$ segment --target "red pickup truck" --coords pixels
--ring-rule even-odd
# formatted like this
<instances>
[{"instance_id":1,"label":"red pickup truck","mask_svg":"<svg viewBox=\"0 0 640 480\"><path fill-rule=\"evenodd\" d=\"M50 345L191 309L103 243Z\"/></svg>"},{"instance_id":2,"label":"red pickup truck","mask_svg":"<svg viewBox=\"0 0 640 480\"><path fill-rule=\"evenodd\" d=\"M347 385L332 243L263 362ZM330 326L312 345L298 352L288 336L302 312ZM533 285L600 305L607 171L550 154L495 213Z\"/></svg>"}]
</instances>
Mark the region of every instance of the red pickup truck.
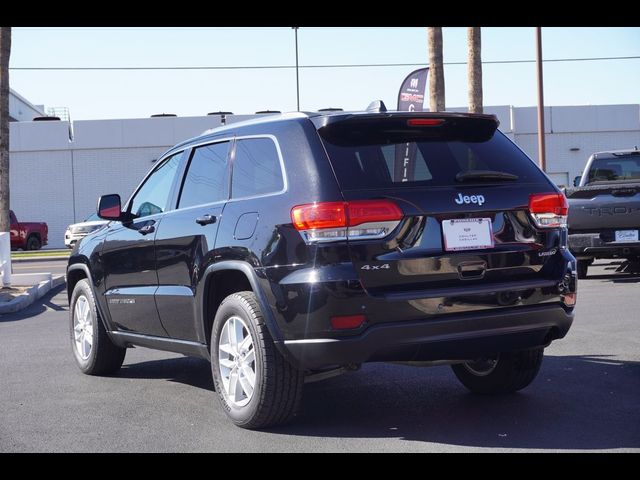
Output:
<instances>
[{"instance_id":1,"label":"red pickup truck","mask_svg":"<svg viewBox=\"0 0 640 480\"><path fill-rule=\"evenodd\" d=\"M48 225L43 222L18 222L18 221L13 211L10 211L10 238L12 250L18 249L29 250L37 250L48 244Z\"/></svg>"}]
</instances>

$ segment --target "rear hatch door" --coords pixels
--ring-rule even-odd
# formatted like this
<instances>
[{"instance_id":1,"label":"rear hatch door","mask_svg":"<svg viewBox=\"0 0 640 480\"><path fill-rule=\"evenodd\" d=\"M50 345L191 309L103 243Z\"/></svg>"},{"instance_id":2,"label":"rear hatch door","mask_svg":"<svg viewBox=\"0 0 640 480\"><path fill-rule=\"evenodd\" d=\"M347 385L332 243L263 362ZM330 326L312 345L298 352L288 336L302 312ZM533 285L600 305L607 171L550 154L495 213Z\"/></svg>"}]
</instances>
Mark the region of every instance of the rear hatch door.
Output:
<instances>
[{"instance_id":1,"label":"rear hatch door","mask_svg":"<svg viewBox=\"0 0 640 480\"><path fill-rule=\"evenodd\" d=\"M438 122L434 114L397 114L357 117L320 128L319 132L346 201L389 199L399 206L404 216L383 239L349 238L349 252L362 284L370 295L391 298L424 298L530 288L554 285L563 274L558 252L562 239L560 229L537 228L528 209L531 195L542 194L561 195L557 189L527 156L497 129L498 122L493 116L447 117Z\"/></svg>"}]
</instances>

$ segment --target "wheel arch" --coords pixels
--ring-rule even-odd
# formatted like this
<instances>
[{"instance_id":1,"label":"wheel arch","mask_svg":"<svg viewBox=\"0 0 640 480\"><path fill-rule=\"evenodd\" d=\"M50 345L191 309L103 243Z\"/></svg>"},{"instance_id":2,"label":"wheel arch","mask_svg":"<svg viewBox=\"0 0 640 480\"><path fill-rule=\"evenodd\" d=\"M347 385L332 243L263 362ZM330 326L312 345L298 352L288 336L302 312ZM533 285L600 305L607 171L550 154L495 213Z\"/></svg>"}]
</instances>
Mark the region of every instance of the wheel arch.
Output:
<instances>
[{"instance_id":1,"label":"wheel arch","mask_svg":"<svg viewBox=\"0 0 640 480\"><path fill-rule=\"evenodd\" d=\"M221 302L230 294L240 291L251 290L255 295L263 315L268 330L278 349L284 353L282 333L277 325L273 312L259 282L258 276L254 268L246 262L237 260L229 260L216 263L207 268L200 283L198 304L201 315L201 324L208 345L210 344L211 328L217 309Z\"/></svg>"},{"instance_id":2,"label":"wheel arch","mask_svg":"<svg viewBox=\"0 0 640 480\"><path fill-rule=\"evenodd\" d=\"M93 284L89 270L85 265L81 264L75 264L68 267L66 275L67 290L67 294L68 300L70 303L73 291L76 285L80 280L84 279L88 279L92 287Z\"/></svg>"},{"instance_id":3,"label":"wheel arch","mask_svg":"<svg viewBox=\"0 0 640 480\"><path fill-rule=\"evenodd\" d=\"M26 251L29 241L30 238L35 237L38 241L40 245L40 248L42 248L42 237L40 233L35 231L28 233L25 240L24 245Z\"/></svg>"},{"instance_id":4,"label":"wheel arch","mask_svg":"<svg viewBox=\"0 0 640 480\"><path fill-rule=\"evenodd\" d=\"M96 307L98 311L100 319L106 331L113 343L120 346L124 346L117 337L111 334L112 330L107 317L103 309L94 285L94 281L89 268L85 263L76 263L69 266L68 265L66 277L68 302L70 307L73 291L78 282L83 279L87 279L96 301Z\"/></svg>"}]
</instances>

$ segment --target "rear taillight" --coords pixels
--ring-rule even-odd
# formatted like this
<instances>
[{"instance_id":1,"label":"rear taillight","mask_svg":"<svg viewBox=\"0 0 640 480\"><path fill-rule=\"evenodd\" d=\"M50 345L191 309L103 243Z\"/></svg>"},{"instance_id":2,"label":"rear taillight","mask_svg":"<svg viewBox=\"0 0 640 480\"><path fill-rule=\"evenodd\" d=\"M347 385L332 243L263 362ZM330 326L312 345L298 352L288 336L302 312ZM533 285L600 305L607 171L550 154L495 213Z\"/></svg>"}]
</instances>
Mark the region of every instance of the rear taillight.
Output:
<instances>
[{"instance_id":1,"label":"rear taillight","mask_svg":"<svg viewBox=\"0 0 640 480\"><path fill-rule=\"evenodd\" d=\"M567 306L571 307L575 306L577 297L577 293L575 292L571 292L573 293L566 293L561 296L563 303Z\"/></svg>"},{"instance_id":2,"label":"rear taillight","mask_svg":"<svg viewBox=\"0 0 640 480\"><path fill-rule=\"evenodd\" d=\"M567 223L568 205L566 198L562 193L542 193L540 194L531 194L529 197L529 203L528 208L536 226L540 228L551 228L566 227Z\"/></svg>"},{"instance_id":3,"label":"rear taillight","mask_svg":"<svg viewBox=\"0 0 640 480\"><path fill-rule=\"evenodd\" d=\"M325 202L301 205L294 207L291 211L291 217L294 227L301 232L308 243L315 242L326 242L350 239L355 240L383 238L396 227L403 216L403 212L394 202L387 200L366 200L362 201L336 202Z\"/></svg>"}]
</instances>

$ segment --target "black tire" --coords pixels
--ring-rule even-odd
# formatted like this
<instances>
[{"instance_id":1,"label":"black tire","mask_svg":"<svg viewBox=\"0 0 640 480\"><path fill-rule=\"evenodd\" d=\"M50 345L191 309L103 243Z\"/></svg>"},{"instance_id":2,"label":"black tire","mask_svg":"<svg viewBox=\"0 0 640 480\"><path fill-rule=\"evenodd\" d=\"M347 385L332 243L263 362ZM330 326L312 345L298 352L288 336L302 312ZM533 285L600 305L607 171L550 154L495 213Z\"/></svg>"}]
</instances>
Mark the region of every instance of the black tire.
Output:
<instances>
[{"instance_id":1,"label":"black tire","mask_svg":"<svg viewBox=\"0 0 640 480\"><path fill-rule=\"evenodd\" d=\"M25 250L39 250L41 247L41 242L38 236L34 234L33 234L28 237Z\"/></svg>"},{"instance_id":2,"label":"black tire","mask_svg":"<svg viewBox=\"0 0 640 480\"><path fill-rule=\"evenodd\" d=\"M526 387L535 379L542 363L544 348L533 349L502 353L497 356L497 362L492 370L488 370L481 374L473 372L474 364L470 362L463 364L457 364L452 366L453 371L462 384L474 393L493 395L513 393Z\"/></svg>"},{"instance_id":3,"label":"black tire","mask_svg":"<svg viewBox=\"0 0 640 480\"><path fill-rule=\"evenodd\" d=\"M578 279L585 279L587 276L588 268L589 266L592 262L592 260L577 260L577 271Z\"/></svg>"},{"instance_id":4,"label":"black tire","mask_svg":"<svg viewBox=\"0 0 640 480\"><path fill-rule=\"evenodd\" d=\"M232 294L225 298L217 310L212 328L211 343L211 362L214 384L219 400L228 416L235 425L249 429L257 429L281 425L291 420L298 410L302 396L303 373L288 362L276 348L270 335L254 293L249 291L245 291ZM228 398L222 379L219 362L219 341L224 325L233 316L239 317L247 328L252 337L254 354L255 386L247 404L243 406L238 406Z\"/></svg>"},{"instance_id":5,"label":"black tire","mask_svg":"<svg viewBox=\"0 0 640 480\"><path fill-rule=\"evenodd\" d=\"M73 355L81 371L89 375L106 375L114 373L122 366L127 349L115 345L109 337L97 310L95 298L88 280L82 279L75 285L70 302L70 337ZM92 316L93 334L93 342L86 360L78 350L74 332L74 318L76 314L76 304L82 296L88 303L89 312Z\"/></svg>"}]
</instances>

